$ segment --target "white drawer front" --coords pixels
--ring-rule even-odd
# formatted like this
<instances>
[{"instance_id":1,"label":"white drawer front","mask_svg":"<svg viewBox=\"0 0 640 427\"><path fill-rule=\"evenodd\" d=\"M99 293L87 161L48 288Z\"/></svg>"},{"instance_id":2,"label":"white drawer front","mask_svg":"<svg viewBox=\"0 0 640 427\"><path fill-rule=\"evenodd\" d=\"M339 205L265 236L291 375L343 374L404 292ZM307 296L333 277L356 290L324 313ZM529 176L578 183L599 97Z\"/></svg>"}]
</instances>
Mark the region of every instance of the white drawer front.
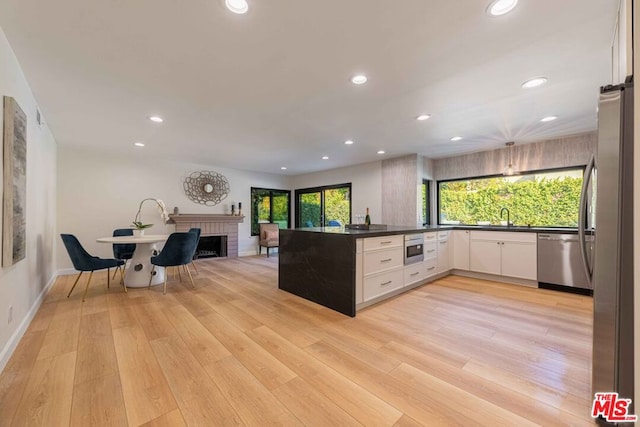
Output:
<instances>
[{"instance_id":1,"label":"white drawer front","mask_svg":"<svg viewBox=\"0 0 640 427\"><path fill-rule=\"evenodd\" d=\"M424 263L416 263L416 264L405 266L404 271L404 285L406 286L423 280L425 276L425 272Z\"/></svg>"},{"instance_id":2,"label":"white drawer front","mask_svg":"<svg viewBox=\"0 0 640 427\"><path fill-rule=\"evenodd\" d=\"M431 260L425 261L424 269L425 273L425 278L428 277L435 275L437 272L437 268L436 270L437 265L437 261L434 259L435 260Z\"/></svg>"},{"instance_id":3,"label":"white drawer front","mask_svg":"<svg viewBox=\"0 0 640 427\"><path fill-rule=\"evenodd\" d=\"M401 288L404 286L404 269L400 268L389 272L376 275L364 278L364 301L369 300Z\"/></svg>"},{"instance_id":4,"label":"white drawer front","mask_svg":"<svg viewBox=\"0 0 640 427\"><path fill-rule=\"evenodd\" d=\"M425 260L434 259L436 258L437 254L437 242L433 241L435 242L426 243L425 241L424 248L424 256Z\"/></svg>"},{"instance_id":5,"label":"white drawer front","mask_svg":"<svg viewBox=\"0 0 640 427\"><path fill-rule=\"evenodd\" d=\"M449 236L449 231L440 231L436 234L438 235L438 240L447 240Z\"/></svg>"},{"instance_id":6,"label":"white drawer front","mask_svg":"<svg viewBox=\"0 0 640 427\"><path fill-rule=\"evenodd\" d=\"M393 235L391 236L386 236L367 238L364 239L364 250L367 251L387 248L394 247L402 247L404 244L404 235Z\"/></svg>"},{"instance_id":7,"label":"white drawer front","mask_svg":"<svg viewBox=\"0 0 640 427\"><path fill-rule=\"evenodd\" d=\"M383 250L367 252L364 253L364 260L363 264L364 268L364 276L369 275L395 268L404 265L404 256L402 247L391 248Z\"/></svg>"},{"instance_id":8,"label":"white drawer front","mask_svg":"<svg viewBox=\"0 0 640 427\"><path fill-rule=\"evenodd\" d=\"M436 241L438 237L438 233L436 232L425 232L427 233L423 233L424 241L426 245L429 242Z\"/></svg>"}]
</instances>

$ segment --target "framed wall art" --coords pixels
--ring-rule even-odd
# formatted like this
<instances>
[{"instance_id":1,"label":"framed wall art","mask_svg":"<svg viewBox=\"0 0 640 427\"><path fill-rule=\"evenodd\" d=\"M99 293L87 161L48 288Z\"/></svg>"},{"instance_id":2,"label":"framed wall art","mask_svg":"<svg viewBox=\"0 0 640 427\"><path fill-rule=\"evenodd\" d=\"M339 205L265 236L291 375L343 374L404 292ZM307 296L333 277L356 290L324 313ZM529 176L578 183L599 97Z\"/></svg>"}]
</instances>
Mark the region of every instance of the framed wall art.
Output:
<instances>
[{"instance_id":1,"label":"framed wall art","mask_svg":"<svg viewBox=\"0 0 640 427\"><path fill-rule=\"evenodd\" d=\"M4 96L3 103L4 110L3 123L3 219L2 266L7 268L25 258L26 252L26 199L27 121L26 116L13 97Z\"/></svg>"}]
</instances>

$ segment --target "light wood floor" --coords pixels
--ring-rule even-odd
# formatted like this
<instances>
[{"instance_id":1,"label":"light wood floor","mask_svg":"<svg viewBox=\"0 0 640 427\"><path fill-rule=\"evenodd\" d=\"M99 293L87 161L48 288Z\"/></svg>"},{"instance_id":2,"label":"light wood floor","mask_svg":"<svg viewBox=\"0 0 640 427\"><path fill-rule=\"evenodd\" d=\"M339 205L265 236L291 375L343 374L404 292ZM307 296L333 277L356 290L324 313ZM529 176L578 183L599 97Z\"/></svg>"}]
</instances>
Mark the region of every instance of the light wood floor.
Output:
<instances>
[{"instance_id":1,"label":"light wood floor","mask_svg":"<svg viewBox=\"0 0 640 427\"><path fill-rule=\"evenodd\" d=\"M133 426L288 425L339 426L496 425L589 425L592 298L451 276L359 312L356 318L347 317L277 289L277 257L252 257L235 259L199 261L195 289L176 280L169 283L167 296L162 295L162 286L125 292L118 285L106 290L106 273L98 274L84 304L80 288L67 300L74 276L59 277L0 378L0 425L54 426L127 425Z\"/></svg>"}]
</instances>

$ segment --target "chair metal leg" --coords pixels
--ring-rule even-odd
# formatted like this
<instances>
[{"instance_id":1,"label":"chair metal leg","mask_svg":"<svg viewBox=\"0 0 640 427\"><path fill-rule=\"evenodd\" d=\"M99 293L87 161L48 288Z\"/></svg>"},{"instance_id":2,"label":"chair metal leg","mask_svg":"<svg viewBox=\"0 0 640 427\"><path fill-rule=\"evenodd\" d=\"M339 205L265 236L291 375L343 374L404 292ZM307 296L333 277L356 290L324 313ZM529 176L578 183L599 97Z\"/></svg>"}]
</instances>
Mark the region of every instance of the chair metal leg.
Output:
<instances>
[{"instance_id":1,"label":"chair metal leg","mask_svg":"<svg viewBox=\"0 0 640 427\"><path fill-rule=\"evenodd\" d=\"M165 273L164 282L163 291L163 295L166 295L167 285L167 276Z\"/></svg>"},{"instance_id":2,"label":"chair metal leg","mask_svg":"<svg viewBox=\"0 0 640 427\"><path fill-rule=\"evenodd\" d=\"M82 302L83 301L84 303L86 295L88 290L88 288L90 284L93 272L94 271L91 271L85 289L83 296Z\"/></svg>"},{"instance_id":3,"label":"chair metal leg","mask_svg":"<svg viewBox=\"0 0 640 427\"><path fill-rule=\"evenodd\" d=\"M180 271L179 266L176 266L176 267L181 284L182 283L182 279Z\"/></svg>"},{"instance_id":4,"label":"chair metal leg","mask_svg":"<svg viewBox=\"0 0 640 427\"><path fill-rule=\"evenodd\" d=\"M191 264L193 267L196 273L200 273L199 272L194 261L192 260Z\"/></svg>"},{"instance_id":5,"label":"chair metal leg","mask_svg":"<svg viewBox=\"0 0 640 427\"><path fill-rule=\"evenodd\" d=\"M123 269L120 269L121 283L123 284L125 292L125 293L129 292L127 290L126 282L125 284L124 279Z\"/></svg>"},{"instance_id":6,"label":"chair metal leg","mask_svg":"<svg viewBox=\"0 0 640 427\"><path fill-rule=\"evenodd\" d=\"M107 276L108 286L108 290L110 287L110 268L107 268Z\"/></svg>"},{"instance_id":7,"label":"chair metal leg","mask_svg":"<svg viewBox=\"0 0 640 427\"><path fill-rule=\"evenodd\" d=\"M120 266L117 266L115 271L114 269L114 274L112 278L113 279L115 279L115 277L117 273L118 269L120 269Z\"/></svg>"},{"instance_id":8,"label":"chair metal leg","mask_svg":"<svg viewBox=\"0 0 640 427\"><path fill-rule=\"evenodd\" d=\"M194 284L192 276L189 269L187 267L186 269L188 274L193 288L195 289L195 284Z\"/></svg>"},{"instance_id":9,"label":"chair metal leg","mask_svg":"<svg viewBox=\"0 0 640 427\"><path fill-rule=\"evenodd\" d=\"M124 260L125 262L122 267L122 272L121 279L123 285L124 283L124 277L126 277L126 260Z\"/></svg>"},{"instance_id":10,"label":"chair metal leg","mask_svg":"<svg viewBox=\"0 0 640 427\"><path fill-rule=\"evenodd\" d=\"M74 289L80 278L83 273L83 271L81 271L77 277L72 287L67 296L67 298L69 298L71 294Z\"/></svg>"}]
</instances>

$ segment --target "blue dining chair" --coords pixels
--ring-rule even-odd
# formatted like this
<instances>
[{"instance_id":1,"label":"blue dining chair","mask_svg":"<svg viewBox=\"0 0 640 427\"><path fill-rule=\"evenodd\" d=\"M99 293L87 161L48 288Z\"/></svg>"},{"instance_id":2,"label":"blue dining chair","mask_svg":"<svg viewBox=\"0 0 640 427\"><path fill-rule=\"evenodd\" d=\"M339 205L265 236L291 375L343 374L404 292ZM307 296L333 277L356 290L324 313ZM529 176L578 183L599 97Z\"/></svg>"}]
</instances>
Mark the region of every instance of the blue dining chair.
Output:
<instances>
[{"instance_id":1,"label":"blue dining chair","mask_svg":"<svg viewBox=\"0 0 640 427\"><path fill-rule=\"evenodd\" d=\"M136 244L113 244L113 250L114 258L116 259L125 261L122 267L122 271L123 275L127 274L126 273L126 260L131 259L136 248ZM128 236L133 236L133 229L129 228L122 229L117 229L113 231L113 237ZM121 269L121 267L117 266L112 279L115 278L117 271Z\"/></svg>"},{"instance_id":2,"label":"blue dining chair","mask_svg":"<svg viewBox=\"0 0 640 427\"><path fill-rule=\"evenodd\" d=\"M190 228L188 232L196 234L197 238L196 241L196 245L194 249L194 254L192 258L192 262L191 263L197 274L198 270L195 263L194 264L194 260L198 259L197 252L197 248L199 241L201 233L201 229L199 228Z\"/></svg>"},{"instance_id":3,"label":"blue dining chair","mask_svg":"<svg viewBox=\"0 0 640 427\"><path fill-rule=\"evenodd\" d=\"M62 240L73 264L74 268L80 272L67 296L68 299L78 282L83 272L90 271L90 275L86 285L82 300L84 303L93 272L97 270L107 269L107 280L108 288L110 285L110 268L115 267L122 266L124 261L116 259L104 259L90 255L82 246L76 237L70 234L61 234ZM121 271L121 280L127 293L127 289Z\"/></svg>"},{"instance_id":4,"label":"blue dining chair","mask_svg":"<svg viewBox=\"0 0 640 427\"><path fill-rule=\"evenodd\" d=\"M193 260L193 256L197 246L197 237L196 233L190 232L177 232L170 235L165 244L161 252L156 256L151 257L151 262L154 266L150 274L149 288L155 271L155 266L163 267L180 266L188 265ZM167 275L165 271L163 294L166 294L167 284ZM189 269L187 269L191 282L194 289L195 285Z\"/></svg>"}]
</instances>

